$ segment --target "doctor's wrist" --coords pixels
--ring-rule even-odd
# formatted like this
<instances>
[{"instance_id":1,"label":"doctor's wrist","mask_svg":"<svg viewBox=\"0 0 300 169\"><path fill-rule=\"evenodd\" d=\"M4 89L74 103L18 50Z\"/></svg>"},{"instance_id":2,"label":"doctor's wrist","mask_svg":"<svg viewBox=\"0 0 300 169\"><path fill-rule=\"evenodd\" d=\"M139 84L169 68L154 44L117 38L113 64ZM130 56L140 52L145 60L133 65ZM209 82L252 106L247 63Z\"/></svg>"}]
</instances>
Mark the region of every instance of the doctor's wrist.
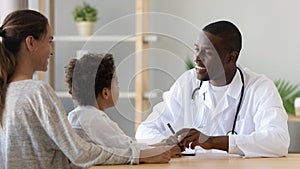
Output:
<instances>
[{"instance_id":1,"label":"doctor's wrist","mask_svg":"<svg viewBox=\"0 0 300 169\"><path fill-rule=\"evenodd\" d=\"M228 152L229 137L227 136L213 136L209 138L208 141L208 146L212 147L209 149L216 149L226 151Z\"/></svg>"}]
</instances>

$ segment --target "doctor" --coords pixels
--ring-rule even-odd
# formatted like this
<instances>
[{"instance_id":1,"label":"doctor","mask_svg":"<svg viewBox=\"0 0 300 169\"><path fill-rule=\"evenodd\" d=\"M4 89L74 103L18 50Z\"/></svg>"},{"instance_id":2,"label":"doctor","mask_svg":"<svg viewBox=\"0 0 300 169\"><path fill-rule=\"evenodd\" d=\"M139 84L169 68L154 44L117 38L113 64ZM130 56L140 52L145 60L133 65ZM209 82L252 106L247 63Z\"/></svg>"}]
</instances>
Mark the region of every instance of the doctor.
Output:
<instances>
[{"instance_id":1,"label":"doctor","mask_svg":"<svg viewBox=\"0 0 300 169\"><path fill-rule=\"evenodd\" d=\"M287 155L290 140L287 123L287 114L284 108L279 94L273 82L264 75L257 74L248 69L237 66L237 60L239 56L242 44L242 40L241 33L235 25L227 21L217 21L204 27L195 45L195 69L187 71L175 82L168 92L164 93L162 102L153 107L153 111L149 116L139 127L136 133L137 140L141 142L152 143L169 138L172 134L168 128L167 124L170 123L184 146L192 148L199 146L206 150L214 149L221 150L229 153L241 155L247 157L277 157Z\"/></svg>"}]
</instances>

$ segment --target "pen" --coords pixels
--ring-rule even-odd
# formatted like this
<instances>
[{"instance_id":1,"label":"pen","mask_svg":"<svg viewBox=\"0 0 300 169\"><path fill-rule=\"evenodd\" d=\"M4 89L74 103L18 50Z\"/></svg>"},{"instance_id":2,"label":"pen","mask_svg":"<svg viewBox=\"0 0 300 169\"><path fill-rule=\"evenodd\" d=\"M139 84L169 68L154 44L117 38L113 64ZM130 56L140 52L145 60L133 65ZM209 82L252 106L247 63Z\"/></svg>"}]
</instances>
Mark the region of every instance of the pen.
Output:
<instances>
[{"instance_id":1,"label":"pen","mask_svg":"<svg viewBox=\"0 0 300 169\"><path fill-rule=\"evenodd\" d=\"M167 125L174 136L175 132L170 124L171 123L167 123Z\"/></svg>"},{"instance_id":2,"label":"pen","mask_svg":"<svg viewBox=\"0 0 300 169\"><path fill-rule=\"evenodd\" d=\"M167 123L167 125L173 135L175 134L175 131L174 130L170 124L171 123ZM183 145L179 142L176 144L180 147L181 151L184 151L185 149Z\"/></svg>"}]
</instances>

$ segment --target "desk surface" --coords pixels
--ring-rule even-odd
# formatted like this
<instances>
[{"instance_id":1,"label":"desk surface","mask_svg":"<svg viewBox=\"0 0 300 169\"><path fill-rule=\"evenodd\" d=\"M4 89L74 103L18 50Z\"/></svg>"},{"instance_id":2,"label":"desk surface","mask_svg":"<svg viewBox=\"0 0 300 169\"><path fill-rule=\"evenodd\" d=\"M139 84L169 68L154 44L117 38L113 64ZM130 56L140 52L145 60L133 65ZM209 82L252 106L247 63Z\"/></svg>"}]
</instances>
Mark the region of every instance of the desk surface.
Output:
<instances>
[{"instance_id":1,"label":"desk surface","mask_svg":"<svg viewBox=\"0 0 300 169\"><path fill-rule=\"evenodd\" d=\"M290 154L286 157L278 158L243 158L235 156L231 156L224 154L198 154L195 156L187 156L179 158L172 158L170 162L165 164L151 164L129 165L117 165L95 166L91 167L91 169L150 169L207 169L218 169L216 168L225 169L230 169L234 168L243 169L286 169L300 169L300 154Z\"/></svg>"}]
</instances>

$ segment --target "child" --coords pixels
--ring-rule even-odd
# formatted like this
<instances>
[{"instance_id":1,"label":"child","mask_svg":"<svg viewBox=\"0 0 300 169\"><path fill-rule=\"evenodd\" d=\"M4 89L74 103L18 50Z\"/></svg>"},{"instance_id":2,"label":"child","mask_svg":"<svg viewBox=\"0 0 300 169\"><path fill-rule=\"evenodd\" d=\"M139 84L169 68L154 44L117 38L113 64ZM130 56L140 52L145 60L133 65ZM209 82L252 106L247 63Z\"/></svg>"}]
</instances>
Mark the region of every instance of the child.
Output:
<instances>
[{"instance_id":1,"label":"child","mask_svg":"<svg viewBox=\"0 0 300 169\"><path fill-rule=\"evenodd\" d=\"M148 160L152 161L155 157L150 157L158 153L157 151L161 151L161 147L149 149L150 147L142 144L138 144L124 133L118 126L118 125L109 118L104 111L106 108L113 107L118 99L119 95L118 78L115 72L115 67L113 57L111 54L86 54L80 60L72 59L66 69L66 82L73 99L78 103L78 107L77 107L69 113L68 118L73 128L81 137L90 142L102 145L109 147L124 148L130 147L132 151L132 156L139 156L141 163L144 159L142 158L149 156ZM172 150L172 154L180 154L180 149L176 145ZM152 153L149 153L151 149Z\"/></svg>"}]
</instances>

